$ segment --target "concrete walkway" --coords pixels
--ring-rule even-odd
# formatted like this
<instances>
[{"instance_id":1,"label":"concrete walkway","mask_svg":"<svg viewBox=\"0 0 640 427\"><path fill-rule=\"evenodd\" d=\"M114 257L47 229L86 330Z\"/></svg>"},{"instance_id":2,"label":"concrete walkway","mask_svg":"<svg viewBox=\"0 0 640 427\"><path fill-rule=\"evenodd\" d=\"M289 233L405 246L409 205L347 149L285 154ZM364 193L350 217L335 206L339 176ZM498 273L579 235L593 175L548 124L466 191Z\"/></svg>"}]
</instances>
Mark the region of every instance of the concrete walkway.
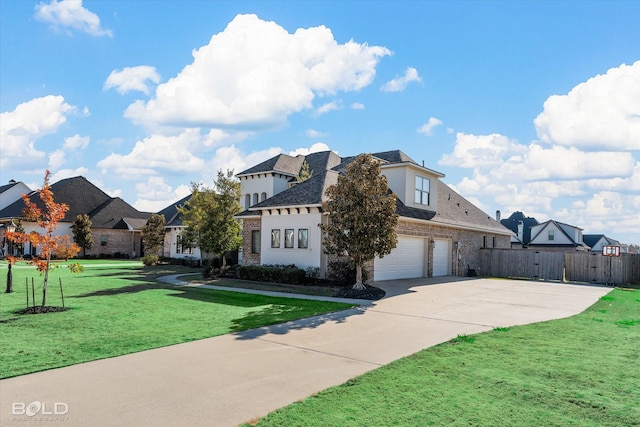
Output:
<instances>
[{"instance_id":1,"label":"concrete walkway","mask_svg":"<svg viewBox=\"0 0 640 427\"><path fill-rule=\"evenodd\" d=\"M407 355L463 334L471 334L503 327L566 317L581 312L611 290L605 287L507 280L447 278L443 280L426 279L383 282L376 284L387 291L386 297L367 306L268 327L23 376L0 381L0 425L54 424L68 426L186 426L233 426L267 414L271 411ZM37 410L36 416L14 415Z\"/></svg>"}]
</instances>

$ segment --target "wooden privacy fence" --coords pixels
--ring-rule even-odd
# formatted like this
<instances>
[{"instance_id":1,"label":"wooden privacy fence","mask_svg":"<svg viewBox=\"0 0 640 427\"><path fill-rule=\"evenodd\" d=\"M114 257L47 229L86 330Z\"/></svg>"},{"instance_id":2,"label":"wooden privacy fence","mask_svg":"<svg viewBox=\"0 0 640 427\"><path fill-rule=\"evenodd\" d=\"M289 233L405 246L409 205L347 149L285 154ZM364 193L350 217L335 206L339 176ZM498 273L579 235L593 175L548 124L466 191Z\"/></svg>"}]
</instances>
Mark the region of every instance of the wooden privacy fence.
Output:
<instances>
[{"instance_id":1,"label":"wooden privacy fence","mask_svg":"<svg viewBox=\"0 0 640 427\"><path fill-rule=\"evenodd\" d=\"M585 282L620 285L632 283L640 283L640 255L622 254L618 257L604 256L600 253L588 252L572 252L542 251L527 249L481 249L481 275L496 277L514 277L541 280L549 280Z\"/></svg>"}]
</instances>

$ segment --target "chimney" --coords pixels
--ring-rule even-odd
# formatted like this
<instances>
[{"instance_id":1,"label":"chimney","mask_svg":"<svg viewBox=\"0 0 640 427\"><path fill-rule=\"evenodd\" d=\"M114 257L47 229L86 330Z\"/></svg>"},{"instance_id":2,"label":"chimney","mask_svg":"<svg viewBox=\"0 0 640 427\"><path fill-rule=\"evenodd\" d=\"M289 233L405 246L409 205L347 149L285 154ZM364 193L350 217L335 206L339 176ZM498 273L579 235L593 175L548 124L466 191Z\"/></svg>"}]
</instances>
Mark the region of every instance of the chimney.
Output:
<instances>
[{"instance_id":1,"label":"chimney","mask_svg":"<svg viewBox=\"0 0 640 427\"><path fill-rule=\"evenodd\" d=\"M496 210L496 221L499 222L501 221L501 212L500 210Z\"/></svg>"},{"instance_id":2,"label":"chimney","mask_svg":"<svg viewBox=\"0 0 640 427\"><path fill-rule=\"evenodd\" d=\"M518 224L518 233L517 235L519 240L523 243L524 243L523 239L524 227L523 221L519 221Z\"/></svg>"}]
</instances>

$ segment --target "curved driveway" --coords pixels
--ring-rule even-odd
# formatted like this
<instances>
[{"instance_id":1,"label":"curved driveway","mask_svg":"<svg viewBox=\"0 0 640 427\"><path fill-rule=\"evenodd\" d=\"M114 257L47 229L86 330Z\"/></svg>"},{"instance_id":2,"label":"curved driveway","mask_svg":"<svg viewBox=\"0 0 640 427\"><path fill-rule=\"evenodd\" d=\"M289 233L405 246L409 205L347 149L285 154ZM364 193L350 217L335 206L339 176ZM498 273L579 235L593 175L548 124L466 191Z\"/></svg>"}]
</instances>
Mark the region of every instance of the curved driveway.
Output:
<instances>
[{"instance_id":1,"label":"curved driveway","mask_svg":"<svg viewBox=\"0 0 640 427\"><path fill-rule=\"evenodd\" d=\"M348 310L287 323L23 376L0 381L0 425L35 425L94 426L231 426L263 416L271 411L407 355L464 334L472 334L503 327L566 317L581 312L610 291L608 287L494 279L450 279L422 279L382 282L375 284L387 291L387 297L371 304ZM45 405L35 417L24 416L21 403L41 402Z\"/></svg>"}]
</instances>

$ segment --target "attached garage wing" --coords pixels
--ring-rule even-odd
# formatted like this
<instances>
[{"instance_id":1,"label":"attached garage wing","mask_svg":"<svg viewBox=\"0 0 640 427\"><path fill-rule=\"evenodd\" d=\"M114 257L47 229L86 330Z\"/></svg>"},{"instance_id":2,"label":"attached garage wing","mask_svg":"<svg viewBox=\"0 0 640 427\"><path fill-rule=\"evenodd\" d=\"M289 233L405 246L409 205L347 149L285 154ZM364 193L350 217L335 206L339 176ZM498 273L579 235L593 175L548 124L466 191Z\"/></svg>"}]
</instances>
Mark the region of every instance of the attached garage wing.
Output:
<instances>
[{"instance_id":1,"label":"attached garage wing","mask_svg":"<svg viewBox=\"0 0 640 427\"><path fill-rule=\"evenodd\" d=\"M374 280L377 281L411 278L418 278L426 276L425 238L398 236L398 245L390 254L381 259L377 257L374 262Z\"/></svg>"}]
</instances>

